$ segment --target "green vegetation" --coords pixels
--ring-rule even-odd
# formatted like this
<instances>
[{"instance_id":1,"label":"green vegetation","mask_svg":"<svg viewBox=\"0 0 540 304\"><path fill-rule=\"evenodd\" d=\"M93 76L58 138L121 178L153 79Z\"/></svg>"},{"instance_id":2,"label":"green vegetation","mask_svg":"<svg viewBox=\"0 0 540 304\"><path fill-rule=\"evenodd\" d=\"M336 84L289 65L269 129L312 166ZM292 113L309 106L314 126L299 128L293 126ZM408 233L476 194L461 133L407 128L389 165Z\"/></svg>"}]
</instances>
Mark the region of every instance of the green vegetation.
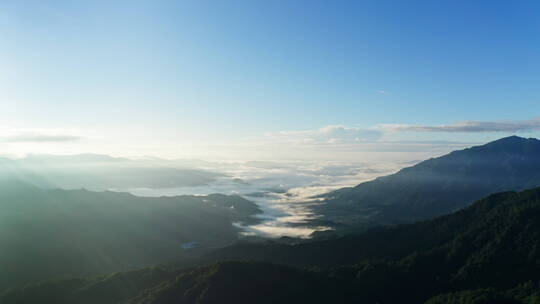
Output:
<instances>
[{"instance_id":1,"label":"green vegetation","mask_svg":"<svg viewBox=\"0 0 540 304\"><path fill-rule=\"evenodd\" d=\"M63 304L120 303L126 304L219 303L318 303L535 304L540 302L540 188L518 192L502 192L488 196L467 207L471 200L493 190L519 189L540 184L540 141L511 137L423 162L393 175L330 194L321 210L327 215L324 219L345 223L343 231L366 229L363 233L340 237L299 242L292 240L237 242L237 231L232 222L252 223L256 221L252 216L260 212L256 205L239 197L221 195L144 198L122 193L79 190L43 190L23 182L7 180L0 183L0 288L12 287L0 294L0 304L47 303ZM410 224L401 223L449 212L456 209L455 213ZM167 266L128 271L135 268L169 262ZM380 223L399 223L391 226L368 227ZM116 271L113 275L94 276Z\"/></svg>"},{"instance_id":2,"label":"green vegetation","mask_svg":"<svg viewBox=\"0 0 540 304\"><path fill-rule=\"evenodd\" d=\"M261 212L255 204L240 197L215 194L207 196L186 196L151 198L137 197L126 193L106 192L94 192L83 190L44 190L21 182L3 180L0 184L0 267L0 291L4 288L53 277L89 275L137 268L162 263L188 255L194 252L227 245L237 240L239 230L231 224L235 222L252 223L258 221L252 216Z\"/></svg>"},{"instance_id":3,"label":"green vegetation","mask_svg":"<svg viewBox=\"0 0 540 304\"><path fill-rule=\"evenodd\" d=\"M336 300L340 301L345 299L343 295L332 293L338 289L338 280L326 277L321 273L283 266L261 263L227 262L206 267L172 271L161 268L153 268L88 279L74 279L50 281L8 291L0 297L1 303L9 304L13 303L22 304L44 303L65 304L104 304L123 303L127 304L174 303L314 303L330 303Z\"/></svg>"},{"instance_id":4,"label":"green vegetation","mask_svg":"<svg viewBox=\"0 0 540 304\"><path fill-rule=\"evenodd\" d=\"M540 188L519 192L506 192L492 195L459 212L432 220L409 225L373 229L361 235L325 241L294 245L272 244L240 244L214 252L198 263L207 263L217 260L250 260L254 262L222 262L208 266L186 269L149 269L94 279L54 281L7 291L0 299L0 303L36 303L37 299L56 299L52 303L85 303L89 298L95 303L143 303L147 304L192 303L206 304L213 303L424 303L516 303L525 304L538 303L539 290L538 279L540 272ZM277 266L274 262L285 263L290 266Z\"/></svg>"},{"instance_id":5,"label":"green vegetation","mask_svg":"<svg viewBox=\"0 0 540 304\"><path fill-rule=\"evenodd\" d=\"M325 195L325 204L317 206L317 212L323 215L326 220L351 226L339 228L344 231L361 227L385 224L409 223L453 212L469 205L473 202L490 194L505 191L518 191L540 186L540 141L532 138L528 139L512 136L495 141L488 144L450 153L441 157L430 159L408 168L403 169L395 174L378 178L351 188L344 188Z\"/></svg>"}]
</instances>

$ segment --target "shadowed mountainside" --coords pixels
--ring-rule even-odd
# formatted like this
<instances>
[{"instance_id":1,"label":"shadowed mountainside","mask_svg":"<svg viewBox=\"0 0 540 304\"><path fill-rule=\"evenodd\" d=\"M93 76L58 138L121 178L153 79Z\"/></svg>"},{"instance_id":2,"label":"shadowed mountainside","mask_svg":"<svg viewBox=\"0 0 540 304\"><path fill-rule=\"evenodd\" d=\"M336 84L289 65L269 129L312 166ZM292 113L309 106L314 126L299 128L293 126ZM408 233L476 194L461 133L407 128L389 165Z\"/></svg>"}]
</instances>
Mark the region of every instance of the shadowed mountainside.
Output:
<instances>
[{"instance_id":1,"label":"shadowed mountainside","mask_svg":"<svg viewBox=\"0 0 540 304\"><path fill-rule=\"evenodd\" d=\"M428 303L432 304L469 303L477 304L498 303L514 303L527 304L538 303L538 278L540 273L540 188L519 192L506 192L492 195L457 213L414 224L376 229L366 232L363 236L291 246L275 246L271 244L251 244L266 249L265 257L252 256L253 250L238 260L259 260L259 262L225 262L203 267L183 269L149 269L90 279L51 281L5 292L0 299L1 303L35 303L36 299L68 304L93 303L142 303L149 304L192 303L204 304L230 302L239 303L329 303ZM266 263L277 259L290 265L312 265L308 269ZM223 260L232 259L222 252L214 253L214 258ZM297 261L302 254L309 262ZM247 249L233 246L227 251Z\"/></svg>"},{"instance_id":2,"label":"shadowed mountainside","mask_svg":"<svg viewBox=\"0 0 540 304\"><path fill-rule=\"evenodd\" d=\"M527 139L513 136L491 142L487 144L449 153L443 156L427 160L411 167L405 168L394 174L363 183L351 188L340 189L322 196L326 202L316 207L318 213L324 215L324 219L337 223L352 225L368 225L408 223L454 212L489 194L504 191L518 191L540 186L540 141L532 138Z\"/></svg>"}]
</instances>

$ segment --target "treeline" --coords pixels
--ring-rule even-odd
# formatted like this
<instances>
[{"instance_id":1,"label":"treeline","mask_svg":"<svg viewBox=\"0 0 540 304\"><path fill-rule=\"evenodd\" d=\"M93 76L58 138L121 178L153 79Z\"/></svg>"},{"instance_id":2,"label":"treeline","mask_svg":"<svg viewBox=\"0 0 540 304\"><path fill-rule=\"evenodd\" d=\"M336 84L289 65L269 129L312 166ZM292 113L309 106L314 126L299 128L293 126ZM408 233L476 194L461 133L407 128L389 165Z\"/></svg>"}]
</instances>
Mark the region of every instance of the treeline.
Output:
<instances>
[{"instance_id":1,"label":"treeline","mask_svg":"<svg viewBox=\"0 0 540 304\"><path fill-rule=\"evenodd\" d=\"M374 303L476 303L520 303L525 304L538 303L538 280L540 273L540 188L518 193L508 192L492 195L457 213L416 224L371 230L361 235L326 241L295 245L269 244L243 244L227 248L214 253L198 263L207 263L218 260L250 260L254 262L221 262L208 266L183 269L149 269L94 279L49 282L8 291L0 299L0 303L37 303L31 300L54 298L54 303L147 303L157 304L180 303Z\"/></svg>"}]
</instances>

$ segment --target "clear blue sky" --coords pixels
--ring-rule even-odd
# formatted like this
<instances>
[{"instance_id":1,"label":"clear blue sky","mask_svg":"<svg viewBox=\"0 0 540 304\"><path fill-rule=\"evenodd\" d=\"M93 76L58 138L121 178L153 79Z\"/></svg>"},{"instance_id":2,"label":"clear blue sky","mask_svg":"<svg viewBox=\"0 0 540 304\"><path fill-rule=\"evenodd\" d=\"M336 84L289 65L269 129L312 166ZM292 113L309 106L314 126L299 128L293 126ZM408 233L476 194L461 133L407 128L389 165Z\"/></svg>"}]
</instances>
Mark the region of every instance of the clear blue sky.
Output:
<instances>
[{"instance_id":1,"label":"clear blue sky","mask_svg":"<svg viewBox=\"0 0 540 304\"><path fill-rule=\"evenodd\" d=\"M319 129L331 125L342 125L346 134L380 128L380 124L435 126L471 121L486 123L496 131L501 120L526 125L518 131L529 131L529 137L537 134L540 109L540 1L250 1L6 1L0 2L0 119L5 125L8 150L13 151L52 145L55 140L37 139L41 135L59 136L57 146L66 145L65 132L82 139L88 149L98 152L100 144L120 143L115 151L137 148L131 143L136 140L143 146L171 143L198 144L202 142L236 143L239 138L274 138L275 132L291 133L294 141L303 136L312 138ZM517 132L512 131L492 132L474 129L455 132L406 130L405 135L383 135L388 139L458 140L479 141ZM168 146L166 155L172 156L179 147ZM145 154L152 154L152 149L143 149ZM374 141L371 137L360 141Z\"/></svg>"}]
</instances>

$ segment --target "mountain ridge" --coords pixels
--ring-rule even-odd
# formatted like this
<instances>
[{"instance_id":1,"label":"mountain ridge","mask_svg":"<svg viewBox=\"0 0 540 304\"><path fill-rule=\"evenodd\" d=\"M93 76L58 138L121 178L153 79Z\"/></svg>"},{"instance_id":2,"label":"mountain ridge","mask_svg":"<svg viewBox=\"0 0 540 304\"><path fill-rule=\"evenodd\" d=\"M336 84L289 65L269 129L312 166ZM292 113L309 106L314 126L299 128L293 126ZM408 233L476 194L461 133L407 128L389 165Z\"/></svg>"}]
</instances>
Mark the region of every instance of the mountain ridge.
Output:
<instances>
[{"instance_id":1,"label":"mountain ridge","mask_svg":"<svg viewBox=\"0 0 540 304\"><path fill-rule=\"evenodd\" d=\"M233 223L255 224L259 221L253 216L262 212L256 204L241 197L218 194L203 196L186 195L170 197L138 197L128 193L107 191L99 192L84 190L41 189L21 181L0 179L0 268L4 269L0 275L0 289L57 276L89 275L130 269L162 263L182 257L189 259L193 253L232 243L238 239L240 230ZM188 249L184 248L184 244L189 244Z\"/></svg>"},{"instance_id":2,"label":"mountain ridge","mask_svg":"<svg viewBox=\"0 0 540 304\"><path fill-rule=\"evenodd\" d=\"M407 223L430 218L455 211L491 193L506 191L517 191L540 186L540 140L515 136L511 136L487 143L488 144L451 152L445 155L423 161L413 166L402 169L394 174L381 177L352 187L339 189L322 196L323 204L315 206L315 210L323 215L325 219L336 223L354 225L361 223L368 225Z\"/></svg>"},{"instance_id":3,"label":"mountain ridge","mask_svg":"<svg viewBox=\"0 0 540 304\"><path fill-rule=\"evenodd\" d=\"M89 279L51 281L9 290L0 295L0 302L8 304L24 304L39 301L61 304L119 303L142 304L210 304L227 302L242 303L298 303L303 301L309 303L371 303L390 304L395 303L466 304L538 304L538 277L540 273L540 187L519 192L504 192L491 195L456 213L413 224L377 228L358 236L298 245L279 245L284 251L271 244L253 244L266 250L266 257L256 260L250 252L242 258L222 257L214 264L176 269L168 268L152 268ZM314 263L303 264L293 260L289 266L276 264L279 258L297 250L305 257L318 256ZM349 254L349 261L338 257L343 253ZM396 255L396 248L402 248L402 252ZM373 252L364 252L372 247Z\"/></svg>"}]
</instances>

